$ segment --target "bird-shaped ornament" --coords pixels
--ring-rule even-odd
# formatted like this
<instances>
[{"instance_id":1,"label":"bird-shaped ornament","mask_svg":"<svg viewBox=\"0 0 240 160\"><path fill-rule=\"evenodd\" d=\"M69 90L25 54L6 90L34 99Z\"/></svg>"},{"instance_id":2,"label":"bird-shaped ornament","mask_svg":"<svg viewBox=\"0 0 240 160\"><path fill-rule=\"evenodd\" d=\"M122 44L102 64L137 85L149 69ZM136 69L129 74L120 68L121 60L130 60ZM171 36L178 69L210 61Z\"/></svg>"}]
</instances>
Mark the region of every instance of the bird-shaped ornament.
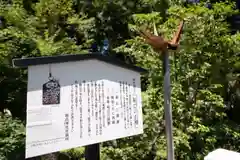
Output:
<instances>
[{"instance_id":1,"label":"bird-shaped ornament","mask_svg":"<svg viewBox=\"0 0 240 160\"><path fill-rule=\"evenodd\" d=\"M181 35L183 29L184 21L181 21L181 22L178 27L178 29L173 37L171 41L167 40L166 40L161 36L159 36L157 32L155 22L154 25L154 34L153 34L149 32L140 30L140 35L145 39L146 43L148 43L154 50L155 51L159 53L163 53L169 49L172 50L177 50L177 48L178 48Z\"/></svg>"}]
</instances>

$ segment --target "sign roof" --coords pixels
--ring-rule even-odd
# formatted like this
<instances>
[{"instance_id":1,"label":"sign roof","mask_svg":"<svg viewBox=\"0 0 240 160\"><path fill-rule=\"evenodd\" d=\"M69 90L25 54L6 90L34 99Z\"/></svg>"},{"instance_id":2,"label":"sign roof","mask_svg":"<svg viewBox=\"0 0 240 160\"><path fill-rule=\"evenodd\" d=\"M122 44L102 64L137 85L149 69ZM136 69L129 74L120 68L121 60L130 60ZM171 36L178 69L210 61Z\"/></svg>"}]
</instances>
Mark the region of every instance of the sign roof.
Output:
<instances>
[{"instance_id":1,"label":"sign roof","mask_svg":"<svg viewBox=\"0 0 240 160\"><path fill-rule=\"evenodd\" d=\"M101 55L100 53L92 53L88 54L72 54L53 56L34 57L25 58L21 58L13 59L13 66L16 67L25 68L29 66L46 64L57 63L70 62L77 61L92 60L96 60L103 61L107 63L121 67L138 72L146 72L146 70L140 67L128 64L113 57Z\"/></svg>"}]
</instances>

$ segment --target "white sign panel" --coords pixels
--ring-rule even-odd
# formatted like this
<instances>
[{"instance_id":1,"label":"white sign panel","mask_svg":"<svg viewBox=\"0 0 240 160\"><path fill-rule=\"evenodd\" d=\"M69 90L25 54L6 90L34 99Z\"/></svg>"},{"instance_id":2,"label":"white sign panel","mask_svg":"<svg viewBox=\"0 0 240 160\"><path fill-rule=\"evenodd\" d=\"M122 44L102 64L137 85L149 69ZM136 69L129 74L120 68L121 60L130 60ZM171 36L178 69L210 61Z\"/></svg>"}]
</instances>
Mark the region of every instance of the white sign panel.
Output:
<instances>
[{"instance_id":1,"label":"white sign panel","mask_svg":"<svg viewBox=\"0 0 240 160\"><path fill-rule=\"evenodd\" d=\"M143 133L142 108L141 101L140 74L136 72L115 66L96 60L89 60L88 61L70 62L47 65L29 66L28 71L27 115L26 140L26 158L37 156L62 150L68 149L125 137Z\"/></svg>"}]
</instances>

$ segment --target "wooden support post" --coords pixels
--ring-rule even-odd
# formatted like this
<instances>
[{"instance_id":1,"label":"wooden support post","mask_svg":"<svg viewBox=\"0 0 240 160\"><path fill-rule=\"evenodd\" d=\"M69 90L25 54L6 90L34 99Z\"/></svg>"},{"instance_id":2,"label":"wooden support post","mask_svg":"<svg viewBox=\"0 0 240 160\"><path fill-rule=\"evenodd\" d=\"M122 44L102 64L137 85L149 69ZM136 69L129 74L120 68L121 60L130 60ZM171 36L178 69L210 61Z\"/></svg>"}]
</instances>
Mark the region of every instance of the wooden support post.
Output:
<instances>
[{"instance_id":1,"label":"wooden support post","mask_svg":"<svg viewBox=\"0 0 240 160\"><path fill-rule=\"evenodd\" d=\"M100 144L99 143L95 144L89 145L85 147L85 160L100 160Z\"/></svg>"}]
</instances>

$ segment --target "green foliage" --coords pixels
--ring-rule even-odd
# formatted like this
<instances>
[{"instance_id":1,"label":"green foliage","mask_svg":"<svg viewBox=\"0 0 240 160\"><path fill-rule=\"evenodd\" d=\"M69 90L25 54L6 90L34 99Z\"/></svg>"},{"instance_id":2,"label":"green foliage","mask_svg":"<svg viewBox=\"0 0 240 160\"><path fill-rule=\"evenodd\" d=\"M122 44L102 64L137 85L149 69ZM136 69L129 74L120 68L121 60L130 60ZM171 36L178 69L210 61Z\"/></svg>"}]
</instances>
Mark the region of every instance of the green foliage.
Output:
<instances>
[{"instance_id":1,"label":"green foliage","mask_svg":"<svg viewBox=\"0 0 240 160\"><path fill-rule=\"evenodd\" d=\"M73 160L80 160L84 159L84 150L85 152L84 147L81 147L77 148L71 149L64 151L61 152L66 155L72 159Z\"/></svg>"},{"instance_id":2,"label":"green foliage","mask_svg":"<svg viewBox=\"0 0 240 160\"><path fill-rule=\"evenodd\" d=\"M24 159L24 155L25 135L25 128L21 121L12 118L7 116L1 115L0 120L0 138L1 136L0 143L0 159L3 160L23 159Z\"/></svg>"}]
</instances>

